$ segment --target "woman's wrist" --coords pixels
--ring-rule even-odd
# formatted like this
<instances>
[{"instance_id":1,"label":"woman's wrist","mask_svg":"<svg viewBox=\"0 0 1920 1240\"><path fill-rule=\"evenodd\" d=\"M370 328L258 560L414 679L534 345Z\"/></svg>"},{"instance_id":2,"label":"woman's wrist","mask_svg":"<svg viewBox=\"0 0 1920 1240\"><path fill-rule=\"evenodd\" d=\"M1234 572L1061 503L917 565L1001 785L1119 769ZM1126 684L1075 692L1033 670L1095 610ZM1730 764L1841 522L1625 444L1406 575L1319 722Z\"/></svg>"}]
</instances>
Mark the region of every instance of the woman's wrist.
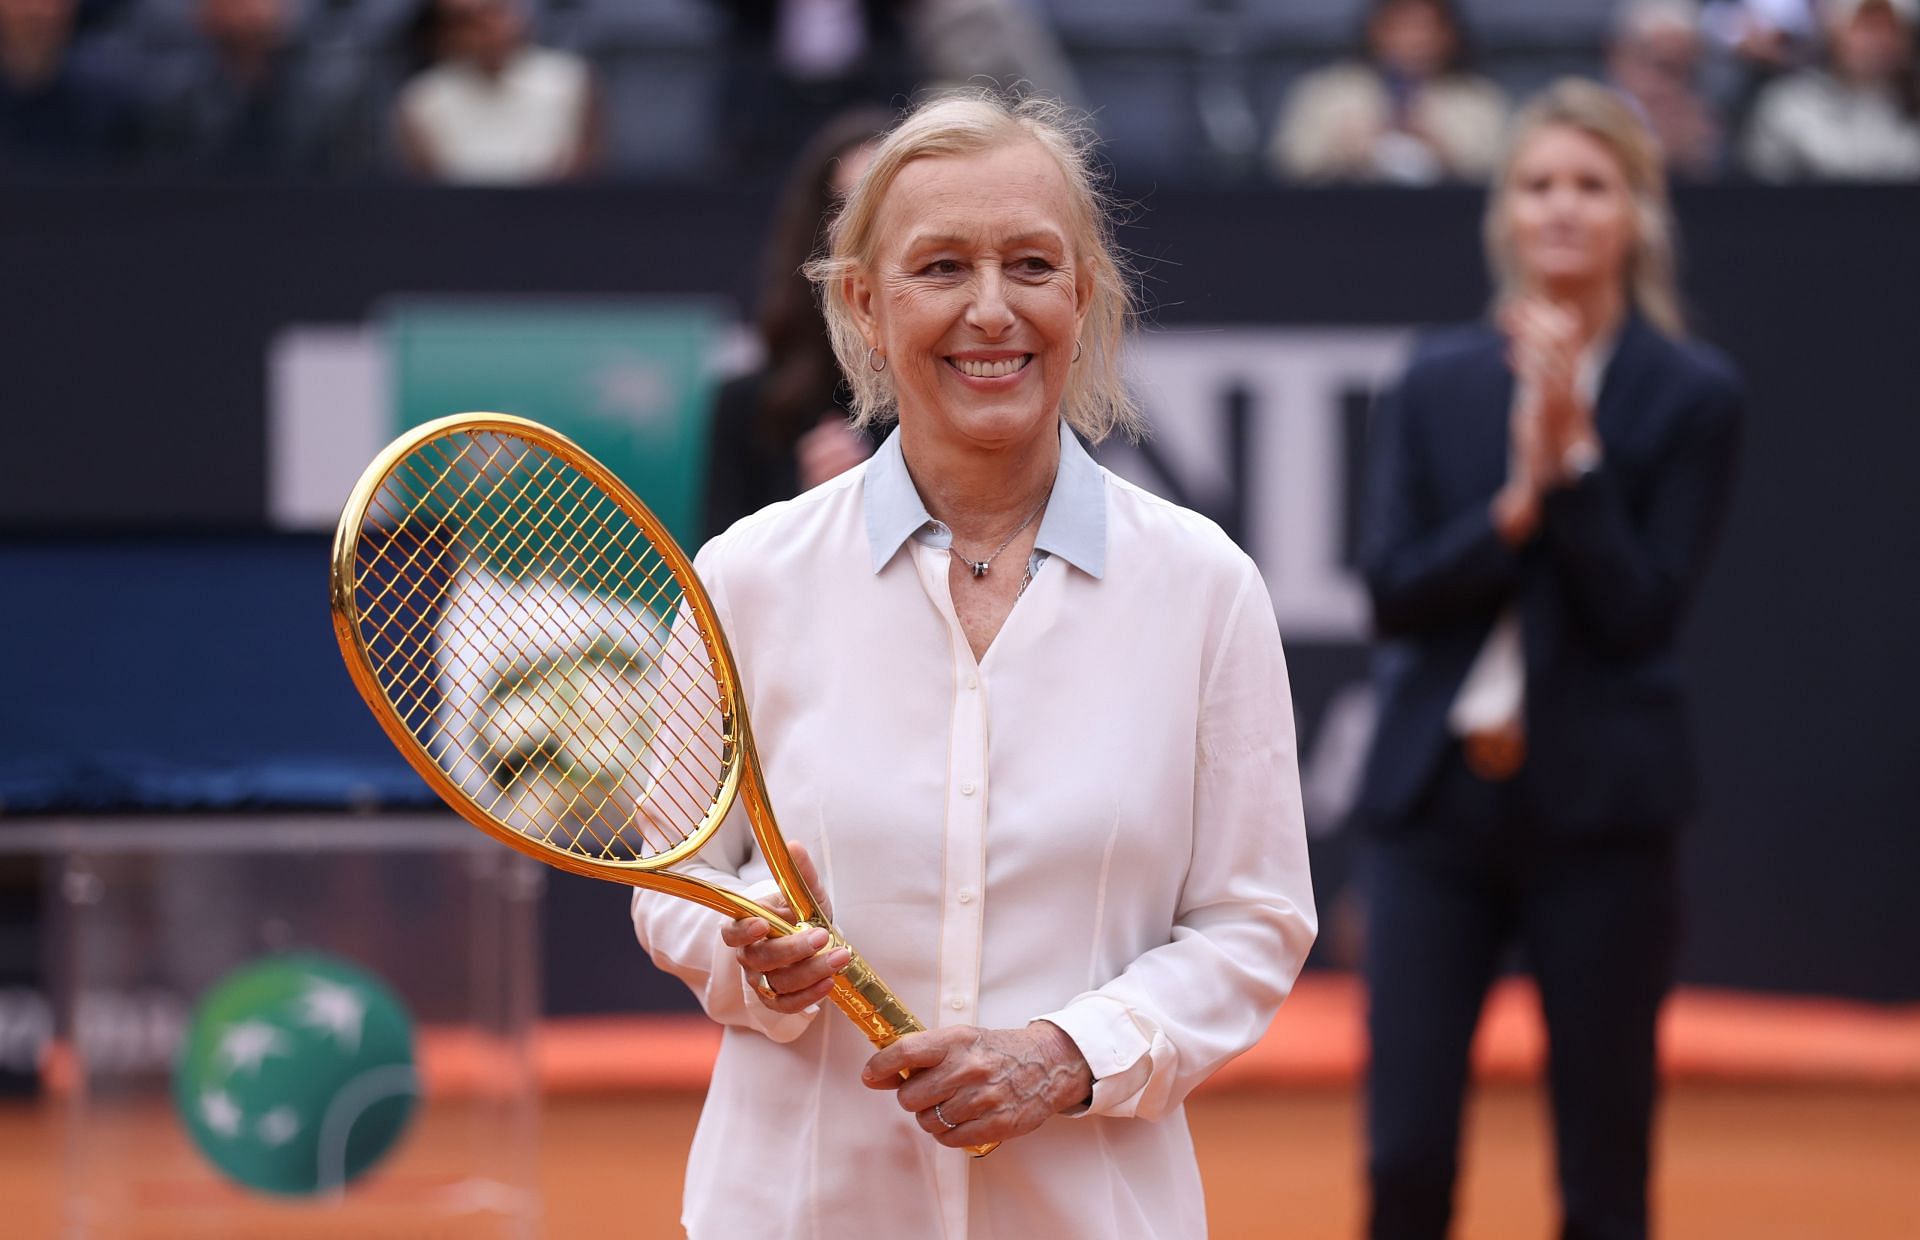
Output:
<instances>
[{"instance_id":1,"label":"woman's wrist","mask_svg":"<svg viewBox=\"0 0 1920 1240\"><path fill-rule=\"evenodd\" d=\"M1490 505L1491 519L1498 537L1509 546L1518 547L1530 540L1537 529L1539 514L1539 495L1529 484L1517 480L1508 482L1493 498Z\"/></svg>"},{"instance_id":2,"label":"woman's wrist","mask_svg":"<svg viewBox=\"0 0 1920 1240\"><path fill-rule=\"evenodd\" d=\"M1047 1089L1052 1110L1056 1113L1090 1103L1094 1079L1090 1066L1074 1041L1059 1027L1047 1020L1034 1020L1027 1027L1028 1032L1040 1042L1043 1052L1054 1066L1049 1072Z\"/></svg>"}]
</instances>

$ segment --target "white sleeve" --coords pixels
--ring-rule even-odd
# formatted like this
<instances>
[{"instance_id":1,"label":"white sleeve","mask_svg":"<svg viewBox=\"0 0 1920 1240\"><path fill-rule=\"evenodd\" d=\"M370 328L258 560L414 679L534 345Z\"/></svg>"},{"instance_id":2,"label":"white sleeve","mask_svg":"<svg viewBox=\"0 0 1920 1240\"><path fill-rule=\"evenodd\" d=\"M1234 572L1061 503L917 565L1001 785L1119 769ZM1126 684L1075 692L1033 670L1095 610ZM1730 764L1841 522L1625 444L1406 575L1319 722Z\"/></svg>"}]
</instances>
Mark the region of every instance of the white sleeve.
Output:
<instances>
[{"instance_id":1,"label":"white sleeve","mask_svg":"<svg viewBox=\"0 0 1920 1240\"><path fill-rule=\"evenodd\" d=\"M1249 560L1237 594L1216 634L1214 656L1203 674L1196 743L1191 858L1169 941L1140 955L1115 979L1042 1017L1069 1034L1086 1058L1097 1081L1086 1114L1159 1118L1181 1104L1192 1089L1263 1036L1305 961L1317 929L1308 865L1291 699L1279 634L1266 588Z\"/></svg>"},{"instance_id":2,"label":"white sleeve","mask_svg":"<svg viewBox=\"0 0 1920 1240\"><path fill-rule=\"evenodd\" d=\"M719 932L727 919L720 913L668 894L635 888L630 910L637 938L659 968L684 980L711 1018L723 1024L754 1029L780 1043L798 1038L819 1014L818 1005L796 1014L780 1014L763 1005ZM778 887L756 848L743 810L737 800L716 832L696 854L673 867L676 872L706 880L765 904L778 895ZM724 630L729 624L717 539L696 556L696 569L711 597Z\"/></svg>"}]
</instances>

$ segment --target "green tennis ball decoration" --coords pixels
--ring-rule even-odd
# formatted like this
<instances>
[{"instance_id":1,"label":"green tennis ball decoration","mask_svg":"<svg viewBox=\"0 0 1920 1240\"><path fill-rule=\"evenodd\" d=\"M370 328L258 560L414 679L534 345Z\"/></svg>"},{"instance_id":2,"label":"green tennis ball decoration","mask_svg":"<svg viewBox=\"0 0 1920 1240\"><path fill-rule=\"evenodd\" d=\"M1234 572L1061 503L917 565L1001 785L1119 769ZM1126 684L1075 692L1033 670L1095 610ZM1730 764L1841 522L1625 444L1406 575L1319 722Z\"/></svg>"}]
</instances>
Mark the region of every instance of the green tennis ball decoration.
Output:
<instances>
[{"instance_id":1,"label":"green tennis ball decoration","mask_svg":"<svg viewBox=\"0 0 1920 1240\"><path fill-rule=\"evenodd\" d=\"M224 1176L247 1188L272 1194L297 1195L338 1190L373 1167L396 1144L410 1120L419 1091L410 1019L398 999L373 976L345 962L315 953L277 957L245 966L224 978L201 999L193 1014L172 1084L176 1111L196 1146Z\"/></svg>"}]
</instances>

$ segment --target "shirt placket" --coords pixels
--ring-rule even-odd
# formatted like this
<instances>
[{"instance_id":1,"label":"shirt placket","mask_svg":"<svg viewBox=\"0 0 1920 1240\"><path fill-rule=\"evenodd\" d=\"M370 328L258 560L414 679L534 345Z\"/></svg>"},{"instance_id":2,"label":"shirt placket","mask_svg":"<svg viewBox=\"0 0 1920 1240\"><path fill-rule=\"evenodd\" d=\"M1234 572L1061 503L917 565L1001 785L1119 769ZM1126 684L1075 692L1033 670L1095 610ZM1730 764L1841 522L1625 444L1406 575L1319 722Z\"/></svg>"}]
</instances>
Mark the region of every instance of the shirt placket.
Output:
<instances>
[{"instance_id":1,"label":"shirt placket","mask_svg":"<svg viewBox=\"0 0 1920 1240\"><path fill-rule=\"evenodd\" d=\"M987 802L987 688L954 608L948 586L948 555L944 548L917 543L915 550L922 583L948 624L953 691L943 843L939 965L936 990L938 1009L929 1022L936 1027L977 1024L984 906L984 848ZM955 1160L943 1167L942 1186L950 1234L965 1235L965 1160Z\"/></svg>"},{"instance_id":2,"label":"shirt placket","mask_svg":"<svg viewBox=\"0 0 1920 1240\"><path fill-rule=\"evenodd\" d=\"M941 550L923 545L917 549L923 583L949 625L953 699L945 809L938 1014L932 1023L939 1026L977 1023L984 880L984 848L988 794L987 757L986 686L951 601L946 576L948 556Z\"/></svg>"}]
</instances>

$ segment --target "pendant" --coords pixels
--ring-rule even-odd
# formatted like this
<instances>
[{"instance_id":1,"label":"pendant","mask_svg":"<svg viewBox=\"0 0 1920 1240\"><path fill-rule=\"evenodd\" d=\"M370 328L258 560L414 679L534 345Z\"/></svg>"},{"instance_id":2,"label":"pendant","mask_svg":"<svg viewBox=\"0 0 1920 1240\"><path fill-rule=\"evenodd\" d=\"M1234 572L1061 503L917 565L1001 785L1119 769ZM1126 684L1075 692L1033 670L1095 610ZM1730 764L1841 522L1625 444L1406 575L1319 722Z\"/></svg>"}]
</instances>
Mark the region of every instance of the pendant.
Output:
<instances>
[{"instance_id":1,"label":"pendant","mask_svg":"<svg viewBox=\"0 0 1920 1240\"><path fill-rule=\"evenodd\" d=\"M984 576L987 572L989 567L990 561L982 561L976 562L963 559L963 562L967 563L972 571L972 575L977 578Z\"/></svg>"}]
</instances>

